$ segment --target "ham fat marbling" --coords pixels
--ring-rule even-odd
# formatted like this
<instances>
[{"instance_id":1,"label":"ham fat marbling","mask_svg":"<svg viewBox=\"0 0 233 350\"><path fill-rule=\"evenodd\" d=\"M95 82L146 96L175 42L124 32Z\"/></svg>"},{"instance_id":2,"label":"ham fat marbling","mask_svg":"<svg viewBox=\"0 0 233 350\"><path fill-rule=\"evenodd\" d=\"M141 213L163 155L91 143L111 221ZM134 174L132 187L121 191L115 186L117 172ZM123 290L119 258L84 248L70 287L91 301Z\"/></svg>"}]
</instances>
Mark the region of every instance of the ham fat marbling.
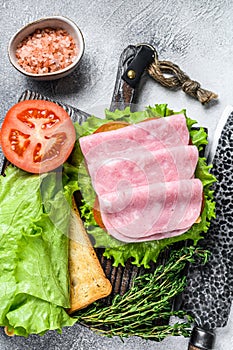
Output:
<instances>
[{"instance_id":1,"label":"ham fat marbling","mask_svg":"<svg viewBox=\"0 0 233 350\"><path fill-rule=\"evenodd\" d=\"M98 197L102 220L109 234L122 242L134 242L156 240L170 237L184 233L192 226L200 215L202 202L202 184L199 179L193 178L198 159L198 152L197 147L189 144L189 134L186 124L185 115L180 114L164 118L155 119L127 126L121 129L94 134L80 138L80 144L92 182L93 187Z\"/></svg>"}]
</instances>

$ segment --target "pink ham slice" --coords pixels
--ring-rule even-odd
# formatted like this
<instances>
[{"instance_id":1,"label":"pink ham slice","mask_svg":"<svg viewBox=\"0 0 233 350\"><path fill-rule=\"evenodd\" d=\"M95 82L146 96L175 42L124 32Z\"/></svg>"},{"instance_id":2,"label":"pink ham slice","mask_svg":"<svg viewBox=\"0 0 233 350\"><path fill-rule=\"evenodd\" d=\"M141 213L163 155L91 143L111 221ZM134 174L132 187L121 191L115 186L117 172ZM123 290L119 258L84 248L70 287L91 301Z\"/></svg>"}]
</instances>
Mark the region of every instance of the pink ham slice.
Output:
<instances>
[{"instance_id":1,"label":"pink ham slice","mask_svg":"<svg viewBox=\"0 0 233 350\"><path fill-rule=\"evenodd\" d=\"M99 197L99 202L102 219L107 231L114 236L114 230L120 232L122 236L136 239L144 237L148 237L156 234L179 230L187 230L196 220L199 217L202 203L202 182L198 179L191 179L171 182L156 183L146 186L142 186L128 190L110 193Z\"/></svg>"},{"instance_id":2,"label":"pink ham slice","mask_svg":"<svg viewBox=\"0 0 233 350\"><path fill-rule=\"evenodd\" d=\"M197 147L189 145L189 133L187 128L185 116L181 114L163 118L150 120L109 132L98 133L80 138L80 144L92 181L93 186L98 196L102 220L109 234L124 242L137 242L161 239L179 235L187 231L194 223L200 214L202 201L202 182L198 179L193 179L198 157Z\"/></svg>"},{"instance_id":3,"label":"pink ham slice","mask_svg":"<svg viewBox=\"0 0 233 350\"><path fill-rule=\"evenodd\" d=\"M115 154L111 154L111 158L107 160L100 155L98 159L89 163L89 172L93 180L93 186L98 196L111 192L133 187L150 184L156 182L166 182L175 181L181 179L189 179L193 177L198 158L198 151L196 146L177 146L179 147L165 148L155 151L145 151L143 148L139 147L137 153L133 153L130 149L124 152L123 157L115 157ZM88 155L92 160L91 150Z\"/></svg>"},{"instance_id":4,"label":"pink ham slice","mask_svg":"<svg viewBox=\"0 0 233 350\"><path fill-rule=\"evenodd\" d=\"M133 236L133 238L122 235L120 232L113 228L111 228L111 236L122 242L129 243L133 243L137 242L138 243L143 242L147 242L155 240L159 240L172 237L178 236L186 232L191 228L189 227L186 228L182 230L175 230L168 232L160 233L149 236L139 238L135 239Z\"/></svg>"},{"instance_id":5,"label":"pink ham slice","mask_svg":"<svg viewBox=\"0 0 233 350\"><path fill-rule=\"evenodd\" d=\"M189 133L186 124L186 120L184 114L178 114L170 117L154 119L125 127L120 129L90 135L82 137L79 141L80 143L81 149L86 159L87 163L89 163L88 156L88 152L92 150L92 157L96 156L96 158L101 154L105 154L107 158L112 153L131 149L132 151L140 145L147 149L155 151L155 150L167 147L173 147L181 145L187 145L189 142Z\"/></svg>"}]
</instances>

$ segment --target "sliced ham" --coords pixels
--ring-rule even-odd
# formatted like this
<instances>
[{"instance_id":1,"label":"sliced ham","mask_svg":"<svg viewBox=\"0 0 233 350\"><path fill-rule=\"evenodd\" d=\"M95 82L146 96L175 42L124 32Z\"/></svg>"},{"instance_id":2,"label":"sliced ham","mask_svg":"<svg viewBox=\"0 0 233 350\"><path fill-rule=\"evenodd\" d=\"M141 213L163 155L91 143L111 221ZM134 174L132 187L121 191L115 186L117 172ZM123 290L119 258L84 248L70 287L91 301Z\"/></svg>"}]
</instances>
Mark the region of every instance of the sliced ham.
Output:
<instances>
[{"instance_id":1,"label":"sliced ham","mask_svg":"<svg viewBox=\"0 0 233 350\"><path fill-rule=\"evenodd\" d=\"M182 230L175 230L168 232L155 234L150 236L138 238L137 239L130 237L129 237L122 235L122 233L113 228L112 227L109 233L113 237L122 242L129 243L133 243L137 242L138 243L143 242L147 242L155 240L159 240L172 237L178 236L186 232L191 228L189 227L186 228Z\"/></svg>"},{"instance_id":2,"label":"sliced ham","mask_svg":"<svg viewBox=\"0 0 233 350\"><path fill-rule=\"evenodd\" d=\"M164 118L154 119L125 127L121 129L94 134L80 138L80 144L91 179L93 187L97 193L103 222L109 234L124 242L136 242L162 239L182 234L192 226L200 215L202 202L202 184L200 180L193 178L198 159L198 151L196 147L189 144L189 134L186 123L185 115L180 114Z\"/></svg>"},{"instance_id":3,"label":"sliced ham","mask_svg":"<svg viewBox=\"0 0 233 350\"><path fill-rule=\"evenodd\" d=\"M113 192L99 197L99 202L102 219L107 230L111 235L111 228L115 229L124 236L137 239L139 238L151 236L158 233L164 233L176 230L183 230L190 226L196 221L200 214L202 199L202 182L198 179L185 180L170 182L156 183L146 186L142 186L128 190L118 192Z\"/></svg>"},{"instance_id":4,"label":"sliced ham","mask_svg":"<svg viewBox=\"0 0 233 350\"><path fill-rule=\"evenodd\" d=\"M176 115L164 118L152 119L148 121L135 124L116 130L108 131L94 134L82 137L79 141L80 143L81 149L88 163L88 152L92 150L92 158L95 154L96 158L100 155L104 153L108 158L111 152L112 153L131 149L132 151L140 145L147 149L155 151L157 149L168 147L173 147L181 145L187 145L189 142L189 133L186 124L186 120L183 114Z\"/></svg>"},{"instance_id":5,"label":"sliced ham","mask_svg":"<svg viewBox=\"0 0 233 350\"><path fill-rule=\"evenodd\" d=\"M139 146L137 153L132 152L131 149L126 150L122 156L123 157L115 157L115 154L111 153L111 157L107 160L100 155L96 160L89 163L89 171L92 178L94 188L98 196L107 193L115 191L120 191L121 189L149 184L156 182L164 182L175 181L181 179L189 179L193 177L198 158L198 151L196 146L177 146L179 147L166 148L154 151L146 151ZM88 155L91 156L91 150Z\"/></svg>"}]
</instances>

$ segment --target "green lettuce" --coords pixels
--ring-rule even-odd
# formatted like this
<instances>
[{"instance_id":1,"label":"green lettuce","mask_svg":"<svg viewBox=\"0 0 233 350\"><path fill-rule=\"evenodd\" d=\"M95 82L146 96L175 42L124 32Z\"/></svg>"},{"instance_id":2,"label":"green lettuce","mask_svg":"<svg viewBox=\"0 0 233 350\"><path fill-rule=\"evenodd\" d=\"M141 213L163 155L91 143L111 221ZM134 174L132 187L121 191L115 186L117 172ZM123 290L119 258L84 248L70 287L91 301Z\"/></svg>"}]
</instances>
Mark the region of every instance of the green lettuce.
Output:
<instances>
[{"instance_id":1,"label":"green lettuce","mask_svg":"<svg viewBox=\"0 0 233 350\"><path fill-rule=\"evenodd\" d=\"M210 166L208 166L204 157L199 157L195 176L199 178L202 182L204 191L204 201L205 205L201 215L201 222L193 224L192 228L182 235L156 241L137 243L124 243L117 240L112 237L99 227L95 221L92 210L96 196L92 186L91 180L87 172L80 147L78 141L72 154L71 163L78 175L78 181L83 200L81 211L82 216L85 222L85 226L88 232L92 237L95 243L95 247L105 247L104 256L108 258L113 258L113 266L124 265L130 257L132 264L149 268L151 261L156 262L161 251L167 247L177 242L187 240L192 240L194 245L202 238L204 233L208 230L211 220L215 215L215 205L211 188L212 183L216 181L215 177L210 172ZM187 117L185 110L175 112L167 107L167 104L157 104L153 107L149 106L142 111L132 112L128 106L125 110L117 110L113 112L106 110L104 119L100 119L94 116L90 117L82 125L76 124L75 125L78 138L84 136L91 134L100 126L110 121L125 121L131 123L137 123L148 118L159 117L164 117L175 114L182 113L186 116L187 125L193 144L196 145L200 153L207 142L207 135L204 128L192 128L198 122Z\"/></svg>"},{"instance_id":2,"label":"green lettuce","mask_svg":"<svg viewBox=\"0 0 233 350\"><path fill-rule=\"evenodd\" d=\"M68 233L70 213L71 194L77 189L77 182L70 181L67 175L63 181L59 172L53 172L40 175L32 175L9 165L6 170L6 176L0 176L0 238L1 242L0 255L0 326L7 326L9 331L14 330L14 334L24 336L34 333L43 335L47 330L56 330L60 333L64 326L70 326L75 323L75 319L70 317L64 310L70 306L68 263Z\"/></svg>"}]
</instances>

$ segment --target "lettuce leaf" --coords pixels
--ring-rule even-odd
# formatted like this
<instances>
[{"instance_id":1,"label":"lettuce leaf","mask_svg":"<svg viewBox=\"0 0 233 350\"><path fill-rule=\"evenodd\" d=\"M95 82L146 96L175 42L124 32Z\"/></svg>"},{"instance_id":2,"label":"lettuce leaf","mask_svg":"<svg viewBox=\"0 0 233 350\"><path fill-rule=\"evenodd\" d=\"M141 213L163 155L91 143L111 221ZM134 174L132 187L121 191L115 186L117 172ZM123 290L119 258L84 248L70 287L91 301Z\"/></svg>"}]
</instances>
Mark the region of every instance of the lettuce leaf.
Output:
<instances>
[{"instance_id":1,"label":"lettuce leaf","mask_svg":"<svg viewBox=\"0 0 233 350\"><path fill-rule=\"evenodd\" d=\"M10 165L6 170L6 176L0 176L0 238L1 242L0 257L0 326L7 326L9 330L14 330L14 334L25 336L33 333L43 334L48 330L56 330L60 332L63 327L73 325L76 321L66 313L65 308L69 307L70 302L68 264L68 229L70 214L70 195L77 187L73 181L69 182L66 176L64 189L59 173L52 172L40 175L32 175Z\"/></svg>"},{"instance_id":2,"label":"lettuce leaf","mask_svg":"<svg viewBox=\"0 0 233 350\"><path fill-rule=\"evenodd\" d=\"M81 207L81 213L85 222L85 226L88 232L92 237L95 243L95 247L105 247L104 257L113 258L113 266L123 265L124 267L126 262L130 257L132 264L149 268L151 261L156 262L161 251L172 244L181 241L188 240L192 240L194 245L202 238L204 233L208 230L211 220L215 215L215 205L211 188L212 183L216 181L215 177L209 171L211 167L207 165L205 158L199 158L195 174L202 182L204 191L205 205L201 215L201 222L193 224L192 228L182 235L161 240L141 243L130 243L126 244L115 239L109 235L102 229L95 222L92 210L95 199L95 193L92 186L91 180L88 174L83 160L83 156L80 148L77 142L71 158L71 162L73 166L78 168L78 180L79 186L83 199L83 204ZM75 125L78 138L92 133L100 126L112 120L125 121L132 123L136 123L144 120L148 118L159 117L164 117L175 114L183 113L186 117L187 126L189 131L192 143L197 146L199 153L207 143L207 135L204 128L192 128L198 122L187 117L185 110L175 112L167 107L167 104L156 104L154 107L148 106L143 111L131 112L129 106L124 110L117 110L113 112L105 109L105 119L100 119L93 116L89 118L81 125L77 124Z\"/></svg>"}]
</instances>

